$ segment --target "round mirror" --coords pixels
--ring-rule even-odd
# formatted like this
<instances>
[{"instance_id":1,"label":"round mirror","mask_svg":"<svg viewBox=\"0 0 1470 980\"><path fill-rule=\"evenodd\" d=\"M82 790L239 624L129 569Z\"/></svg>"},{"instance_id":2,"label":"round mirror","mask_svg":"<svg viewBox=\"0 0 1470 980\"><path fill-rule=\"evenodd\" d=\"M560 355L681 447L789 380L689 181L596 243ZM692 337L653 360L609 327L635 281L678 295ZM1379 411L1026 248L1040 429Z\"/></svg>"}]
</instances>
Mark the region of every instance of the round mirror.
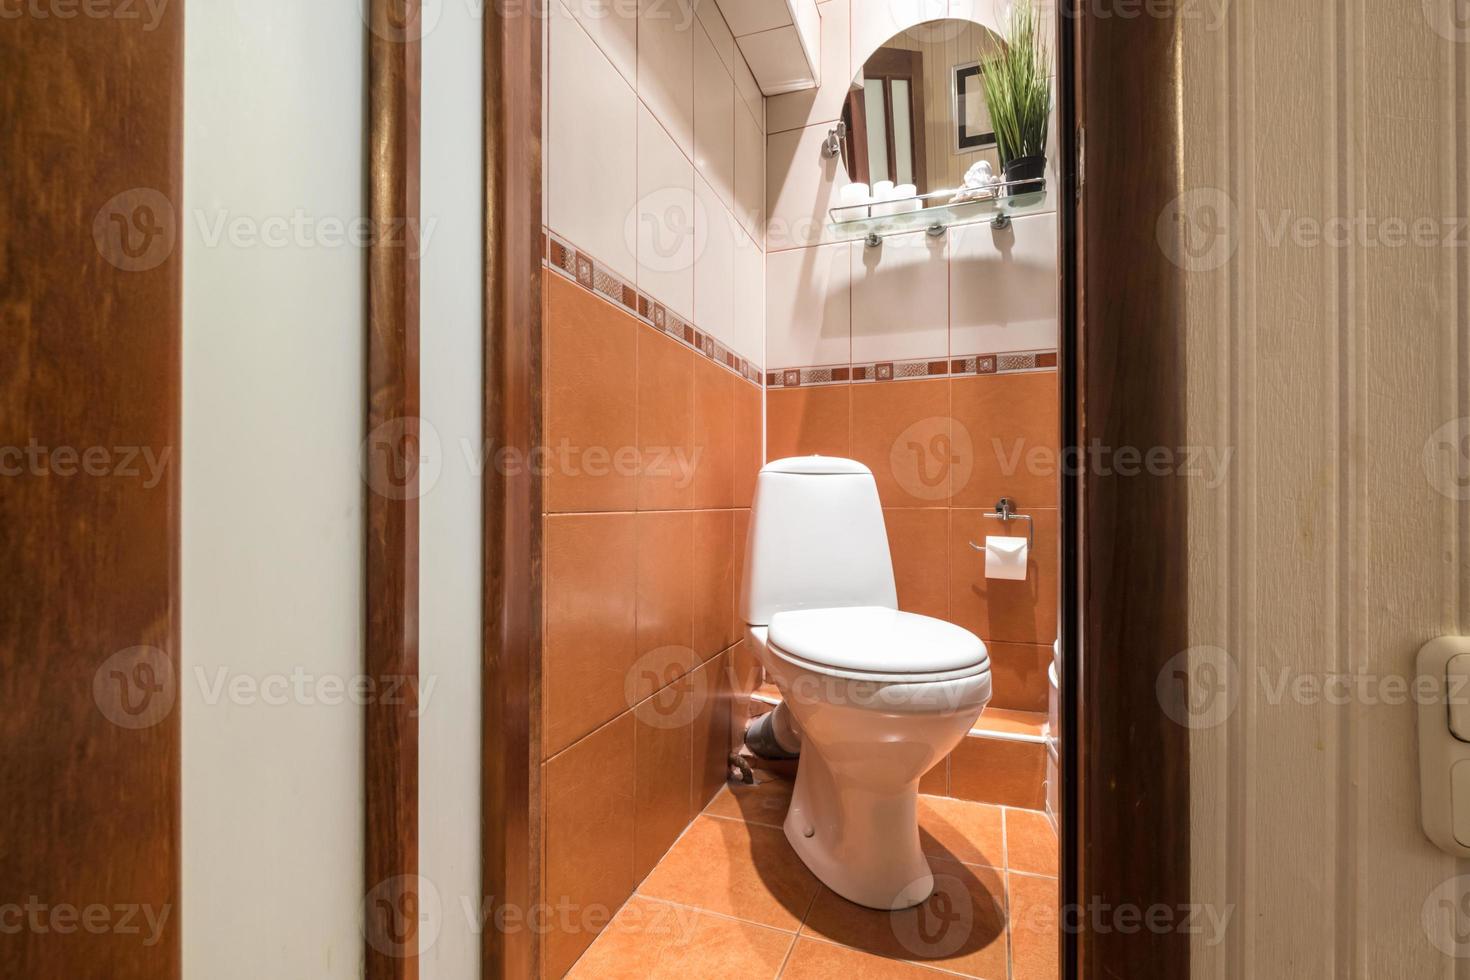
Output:
<instances>
[{"instance_id":1,"label":"round mirror","mask_svg":"<svg viewBox=\"0 0 1470 980\"><path fill-rule=\"evenodd\" d=\"M892 200L901 211L1040 190L1045 164L1043 155L1006 168L1004 137L998 140L987 97L983 63L1011 51L996 33L972 21L948 19L927 22L898 33L872 53L852 80L844 107L838 143L850 185L842 191L844 205ZM1042 57L1032 70L1039 73L1049 112L1049 65ZM1045 131L1043 121L1040 146L1044 155Z\"/></svg>"}]
</instances>

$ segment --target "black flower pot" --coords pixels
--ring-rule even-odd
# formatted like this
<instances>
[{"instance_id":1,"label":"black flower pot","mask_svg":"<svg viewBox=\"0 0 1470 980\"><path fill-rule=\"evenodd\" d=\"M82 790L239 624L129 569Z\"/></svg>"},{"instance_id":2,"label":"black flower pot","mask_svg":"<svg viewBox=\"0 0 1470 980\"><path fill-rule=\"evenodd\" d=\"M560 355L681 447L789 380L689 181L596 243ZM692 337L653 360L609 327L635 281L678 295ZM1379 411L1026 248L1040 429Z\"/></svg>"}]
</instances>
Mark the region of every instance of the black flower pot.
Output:
<instances>
[{"instance_id":1,"label":"black flower pot","mask_svg":"<svg viewBox=\"0 0 1470 980\"><path fill-rule=\"evenodd\" d=\"M1008 184L1007 195L1012 196L1040 191L1044 185L1046 158L1042 155L1016 157L1003 165L1004 177Z\"/></svg>"}]
</instances>

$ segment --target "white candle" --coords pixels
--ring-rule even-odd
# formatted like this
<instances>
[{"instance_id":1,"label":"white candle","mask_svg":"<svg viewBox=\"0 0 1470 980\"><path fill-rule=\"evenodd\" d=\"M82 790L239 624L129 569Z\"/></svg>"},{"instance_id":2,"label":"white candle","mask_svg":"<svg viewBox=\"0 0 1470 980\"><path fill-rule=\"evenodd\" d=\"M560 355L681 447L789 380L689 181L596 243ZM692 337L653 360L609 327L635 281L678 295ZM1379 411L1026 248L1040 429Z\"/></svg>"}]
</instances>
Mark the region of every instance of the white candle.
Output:
<instances>
[{"instance_id":1,"label":"white candle","mask_svg":"<svg viewBox=\"0 0 1470 980\"><path fill-rule=\"evenodd\" d=\"M911 183L898 185L894 190L893 195L900 203L895 206L895 213L916 211L921 207L920 202L913 200L917 195L916 185Z\"/></svg>"}]
</instances>

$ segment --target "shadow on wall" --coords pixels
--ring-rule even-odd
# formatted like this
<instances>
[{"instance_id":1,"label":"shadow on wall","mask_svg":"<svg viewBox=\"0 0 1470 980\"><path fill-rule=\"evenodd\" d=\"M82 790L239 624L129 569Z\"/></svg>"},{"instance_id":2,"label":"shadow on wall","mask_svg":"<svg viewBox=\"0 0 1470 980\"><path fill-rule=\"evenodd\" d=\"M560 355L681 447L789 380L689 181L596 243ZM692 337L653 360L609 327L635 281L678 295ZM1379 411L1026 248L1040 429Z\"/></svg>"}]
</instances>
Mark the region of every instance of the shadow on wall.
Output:
<instances>
[{"instance_id":1,"label":"shadow on wall","mask_svg":"<svg viewBox=\"0 0 1470 980\"><path fill-rule=\"evenodd\" d=\"M999 256L951 255L951 279L972 276L994 284L1001 296L1007 318L1012 321L1028 321L1056 315L1057 305L1058 275L1055 263L1041 263L1031 259L1014 257L1016 242L1015 224L1004 230L991 229Z\"/></svg>"}]
</instances>

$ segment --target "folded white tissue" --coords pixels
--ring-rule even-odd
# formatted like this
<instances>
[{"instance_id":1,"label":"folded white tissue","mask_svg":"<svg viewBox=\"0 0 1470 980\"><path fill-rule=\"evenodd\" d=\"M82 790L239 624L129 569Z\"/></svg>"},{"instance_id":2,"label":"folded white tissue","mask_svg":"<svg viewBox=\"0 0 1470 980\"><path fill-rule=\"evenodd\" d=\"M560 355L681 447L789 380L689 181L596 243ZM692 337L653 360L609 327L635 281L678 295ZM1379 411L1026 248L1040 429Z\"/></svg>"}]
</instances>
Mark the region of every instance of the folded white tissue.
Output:
<instances>
[{"instance_id":1,"label":"folded white tissue","mask_svg":"<svg viewBox=\"0 0 1470 980\"><path fill-rule=\"evenodd\" d=\"M986 577L990 579L1017 580L1025 580L1027 576L1028 546L1028 539L1024 537L996 536L987 536L985 552L986 556Z\"/></svg>"},{"instance_id":2,"label":"folded white tissue","mask_svg":"<svg viewBox=\"0 0 1470 980\"><path fill-rule=\"evenodd\" d=\"M995 185L1001 184L1001 178L993 173L989 161L981 160L970 167L965 176L963 185L951 199L951 203L985 200L994 197L998 189Z\"/></svg>"}]
</instances>

